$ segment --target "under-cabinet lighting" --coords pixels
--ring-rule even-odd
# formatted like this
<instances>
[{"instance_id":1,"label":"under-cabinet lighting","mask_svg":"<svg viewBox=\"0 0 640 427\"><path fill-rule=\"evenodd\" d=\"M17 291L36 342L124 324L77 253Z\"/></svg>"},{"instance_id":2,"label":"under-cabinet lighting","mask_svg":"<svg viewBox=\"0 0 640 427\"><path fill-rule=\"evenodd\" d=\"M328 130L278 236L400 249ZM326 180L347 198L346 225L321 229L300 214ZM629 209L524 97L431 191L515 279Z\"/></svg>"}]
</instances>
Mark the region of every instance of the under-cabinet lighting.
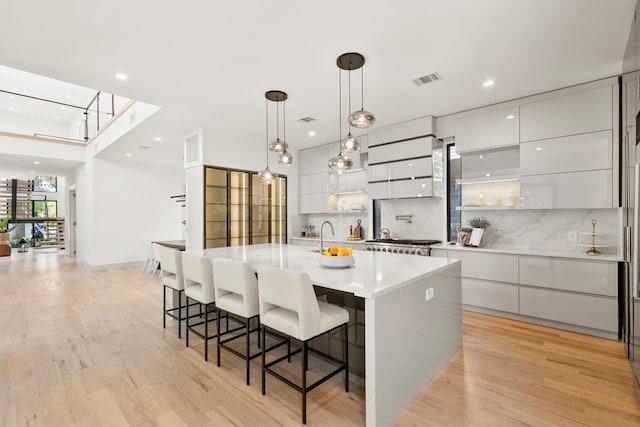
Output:
<instances>
[{"instance_id":1,"label":"under-cabinet lighting","mask_svg":"<svg viewBox=\"0 0 640 427\"><path fill-rule=\"evenodd\" d=\"M483 184L491 183L508 182L514 182L519 181L519 178L499 178L497 179L486 180L468 181L457 181L458 186L459 185L464 185Z\"/></svg>"}]
</instances>

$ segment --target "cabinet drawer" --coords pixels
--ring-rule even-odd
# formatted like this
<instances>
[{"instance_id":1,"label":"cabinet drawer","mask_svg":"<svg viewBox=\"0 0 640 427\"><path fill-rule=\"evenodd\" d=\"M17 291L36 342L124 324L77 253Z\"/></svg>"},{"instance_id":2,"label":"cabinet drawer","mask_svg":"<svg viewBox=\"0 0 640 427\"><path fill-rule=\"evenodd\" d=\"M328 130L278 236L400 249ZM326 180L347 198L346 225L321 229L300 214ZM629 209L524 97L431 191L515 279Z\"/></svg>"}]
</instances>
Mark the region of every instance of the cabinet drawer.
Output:
<instances>
[{"instance_id":1,"label":"cabinet drawer","mask_svg":"<svg viewBox=\"0 0 640 427\"><path fill-rule=\"evenodd\" d=\"M435 257L447 258L448 257L448 253L446 250L442 249L431 249L430 254L430 256ZM452 258L455 258L455 256L452 256Z\"/></svg>"},{"instance_id":2,"label":"cabinet drawer","mask_svg":"<svg viewBox=\"0 0 640 427\"><path fill-rule=\"evenodd\" d=\"M617 333L617 299L608 297L589 296L545 290L520 287L520 314L545 319L588 327Z\"/></svg>"},{"instance_id":3,"label":"cabinet drawer","mask_svg":"<svg viewBox=\"0 0 640 427\"><path fill-rule=\"evenodd\" d=\"M518 106L510 108L486 112L461 118L456 121L455 130L455 136L456 150L458 153L502 147L514 145L518 145L519 141L519 131Z\"/></svg>"},{"instance_id":4,"label":"cabinet drawer","mask_svg":"<svg viewBox=\"0 0 640 427\"><path fill-rule=\"evenodd\" d=\"M379 182L377 183L369 183L367 187L368 193L369 198L373 200L376 199L390 199L389 190L389 182Z\"/></svg>"},{"instance_id":5,"label":"cabinet drawer","mask_svg":"<svg viewBox=\"0 0 640 427\"><path fill-rule=\"evenodd\" d=\"M427 178L425 179L421 179L397 181L389 182L389 198L403 198L426 197L432 196L432 178Z\"/></svg>"},{"instance_id":6,"label":"cabinet drawer","mask_svg":"<svg viewBox=\"0 0 640 427\"><path fill-rule=\"evenodd\" d=\"M520 182L521 207L531 209L574 208L612 208L612 173L610 169L604 170L528 176L522 176Z\"/></svg>"},{"instance_id":7,"label":"cabinet drawer","mask_svg":"<svg viewBox=\"0 0 640 427\"><path fill-rule=\"evenodd\" d=\"M462 303L464 304L508 312L514 313L518 313L518 286L509 284L465 278L462 278Z\"/></svg>"},{"instance_id":8,"label":"cabinet drawer","mask_svg":"<svg viewBox=\"0 0 640 427\"><path fill-rule=\"evenodd\" d=\"M605 169L612 169L612 131L604 131L593 133L525 143L520 145L520 175L532 175Z\"/></svg>"},{"instance_id":9,"label":"cabinet drawer","mask_svg":"<svg viewBox=\"0 0 640 427\"><path fill-rule=\"evenodd\" d=\"M450 251L450 257L462 260L462 276L470 278L513 283L518 283L518 256L514 255L497 254L489 253L473 253L466 251Z\"/></svg>"},{"instance_id":10,"label":"cabinet drawer","mask_svg":"<svg viewBox=\"0 0 640 427\"><path fill-rule=\"evenodd\" d=\"M612 296L617 296L617 263L595 262L554 258L520 256L519 261L520 284L541 287L566 290Z\"/></svg>"},{"instance_id":11,"label":"cabinet drawer","mask_svg":"<svg viewBox=\"0 0 640 427\"><path fill-rule=\"evenodd\" d=\"M426 157L424 158L372 165L368 166L368 181L372 181L389 180L414 177L427 176L432 176L433 168L431 157Z\"/></svg>"},{"instance_id":12,"label":"cabinet drawer","mask_svg":"<svg viewBox=\"0 0 640 427\"><path fill-rule=\"evenodd\" d=\"M409 159L426 156L431 156L433 137L424 137L416 139L377 146L369 147L368 160L370 165L379 163Z\"/></svg>"},{"instance_id":13,"label":"cabinet drawer","mask_svg":"<svg viewBox=\"0 0 640 427\"><path fill-rule=\"evenodd\" d=\"M613 125L613 90L610 85L581 92L526 104L520 106L520 142L531 141L612 129Z\"/></svg>"}]
</instances>

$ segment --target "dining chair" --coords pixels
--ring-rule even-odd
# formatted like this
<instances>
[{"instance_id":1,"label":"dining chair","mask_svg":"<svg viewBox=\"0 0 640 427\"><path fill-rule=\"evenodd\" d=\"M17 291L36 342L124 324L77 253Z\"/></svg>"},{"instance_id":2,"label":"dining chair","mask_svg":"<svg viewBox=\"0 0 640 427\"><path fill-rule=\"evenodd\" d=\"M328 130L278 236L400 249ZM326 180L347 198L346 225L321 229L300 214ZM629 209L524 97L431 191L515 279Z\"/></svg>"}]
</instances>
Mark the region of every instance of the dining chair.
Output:
<instances>
[{"instance_id":1,"label":"dining chair","mask_svg":"<svg viewBox=\"0 0 640 427\"><path fill-rule=\"evenodd\" d=\"M258 338L258 346L260 346L259 321L258 284L255 272L244 261L220 258L214 258L212 262L215 285L215 301L219 316L226 314L241 320L244 327L237 328L221 333L221 321L217 325L217 364L221 365L220 349L223 348L246 361L246 384L250 386L250 364L251 360L261 355L261 351L251 354L250 338L252 332L257 332ZM243 353L232 347L229 343L245 336L245 346ZM232 333L244 329L242 333ZM251 327L252 320L255 326Z\"/></svg>"},{"instance_id":2,"label":"dining chair","mask_svg":"<svg viewBox=\"0 0 640 427\"><path fill-rule=\"evenodd\" d=\"M259 306L262 340L262 394L266 394L266 372L282 381L302 394L302 423L306 424L306 409L307 393L319 385L342 371L345 371L345 392L349 391L348 325L349 317L347 310L317 299L309 276L305 273L268 266L259 266L258 271ZM308 346L315 337L341 330L343 342L343 361ZM288 338L292 338L301 342L302 347L291 353L290 347L286 354L268 362L266 359L267 353L283 343L283 341L268 348L265 341L267 330L274 331ZM308 356L309 351L336 365L335 369L311 384L307 384ZM271 368L285 360L291 360L291 356L302 351L301 376L301 384L295 383Z\"/></svg>"}]
</instances>

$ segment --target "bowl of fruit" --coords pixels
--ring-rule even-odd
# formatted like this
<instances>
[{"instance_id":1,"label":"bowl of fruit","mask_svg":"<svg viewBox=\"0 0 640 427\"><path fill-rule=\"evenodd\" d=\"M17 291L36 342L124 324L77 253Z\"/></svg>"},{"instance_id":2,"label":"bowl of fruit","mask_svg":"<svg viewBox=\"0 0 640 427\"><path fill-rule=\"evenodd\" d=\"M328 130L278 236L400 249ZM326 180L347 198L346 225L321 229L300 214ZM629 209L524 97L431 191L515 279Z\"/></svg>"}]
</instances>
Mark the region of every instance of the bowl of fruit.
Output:
<instances>
[{"instance_id":1,"label":"bowl of fruit","mask_svg":"<svg viewBox=\"0 0 640 427\"><path fill-rule=\"evenodd\" d=\"M320 264L325 267L332 268L347 268L352 266L355 263L351 248L341 248L333 246L323 251L322 255L320 258Z\"/></svg>"}]
</instances>

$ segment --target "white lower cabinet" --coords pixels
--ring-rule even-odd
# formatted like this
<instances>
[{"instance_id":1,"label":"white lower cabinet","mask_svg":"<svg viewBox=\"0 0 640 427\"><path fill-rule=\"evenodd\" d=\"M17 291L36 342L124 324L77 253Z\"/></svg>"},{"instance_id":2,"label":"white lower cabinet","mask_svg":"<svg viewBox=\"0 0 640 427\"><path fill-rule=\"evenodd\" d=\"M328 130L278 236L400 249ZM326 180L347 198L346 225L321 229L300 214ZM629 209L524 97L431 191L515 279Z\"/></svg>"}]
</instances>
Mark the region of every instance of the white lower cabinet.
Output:
<instances>
[{"instance_id":1,"label":"white lower cabinet","mask_svg":"<svg viewBox=\"0 0 640 427\"><path fill-rule=\"evenodd\" d=\"M462 303L468 305L483 307L495 310L514 313L518 313L518 304L519 300L518 293L518 284L512 284L480 280L462 277Z\"/></svg>"},{"instance_id":2,"label":"white lower cabinet","mask_svg":"<svg viewBox=\"0 0 640 427\"><path fill-rule=\"evenodd\" d=\"M432 249L431 256L453 258L462 260L462 301L466 308L472 310L476 307L485 310L493 310L504 313L509 313L540 319L549 322L559 322L556 327L588 333L592 330L595 335L610 336L618 332L617 269L617 262L595 261L553 257L505 254L485 252L475 252L471 249L454 250Z\"/></svg>"},{"instance_id":3,"label":"white lower cabinet","mask_svg":"<svg viewBox=\"0 0 640 427\"><path fill-rule=\"evenodd\" d=\"M557 291L520 287L520 314L575 325L612 332L617 332L618 328L617 321L617 298L567 293Z\"/></svg>"},{"instance_id":4,"label":"white lower cabinet","mask_svg":"<svg viewBox=\"0 0 640 427\"><path fill-rule=\"evenodd\" d=\"M609 296L617 296L617 265L612 262L601 262L541 257L528 257L520 256L519 261L519 283L524 285Z\"/></svg>"}]
</instances>

